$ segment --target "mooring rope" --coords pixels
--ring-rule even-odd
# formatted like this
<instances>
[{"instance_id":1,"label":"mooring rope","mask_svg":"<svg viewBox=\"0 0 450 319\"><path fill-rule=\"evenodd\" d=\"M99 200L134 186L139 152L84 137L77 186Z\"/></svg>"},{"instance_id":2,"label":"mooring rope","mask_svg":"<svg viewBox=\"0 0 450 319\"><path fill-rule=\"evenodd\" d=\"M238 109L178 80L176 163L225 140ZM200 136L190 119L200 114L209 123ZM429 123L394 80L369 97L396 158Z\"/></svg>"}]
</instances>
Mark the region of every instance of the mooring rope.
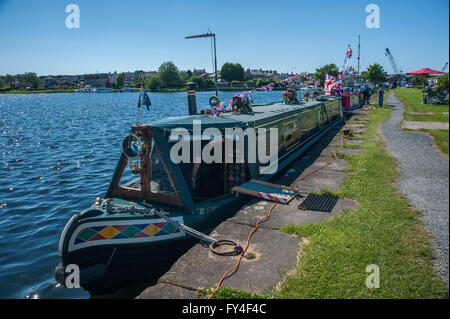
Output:
<instances>
[{"instance_id":1,"label":"mooring rope","mask_svg":"<svg viewBox=\"0 0 450 319\"><path fill-rule=\"evenodd\" d=\"M248 236L246 244L239 256L236 264L225 272L221 277L215 289L211 293L208 297L210 300L212 297L220 287L225 279L233 275L237 271L240 264L242 258L247 250L249 246L250 240L253 235L259 227L260 223L265 221L270 218L272 212L278 203L279 202L275 202L269 210L268 214L258 219L254 227ZM314 170L295 180L290 186L290 188L294 187L296 183L319 171L324 168L332 164L335 159L337 155L342 149L344 145L344 134L345 133L341 132L341 145L332 156L328 162L322 166ZM230 274L232 270L236 270L234 272Z\"/></svg>"}]
</instances>

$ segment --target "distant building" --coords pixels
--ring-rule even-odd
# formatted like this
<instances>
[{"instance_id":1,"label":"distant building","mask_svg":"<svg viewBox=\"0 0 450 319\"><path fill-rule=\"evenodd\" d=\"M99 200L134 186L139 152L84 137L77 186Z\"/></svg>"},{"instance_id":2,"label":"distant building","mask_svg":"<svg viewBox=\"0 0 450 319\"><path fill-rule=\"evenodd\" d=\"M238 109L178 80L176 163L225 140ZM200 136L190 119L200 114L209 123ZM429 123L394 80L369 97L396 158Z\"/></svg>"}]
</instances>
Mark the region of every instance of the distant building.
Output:
<instances>
[{"instance_id":1,"label":"distant building","mask_svg":"<svg viewBox=\"0 0 450 319\"><path fill-rule=\"evenodd\" d=\"M214 81L215 81L215 73L204 73L199 76L204 80L209 79L210 79ZM218 79L220 78L220 74L218 71Z\"/></svg>"},{"instance_id":2,"label":"distant building","mask_svg":"<svg viewBox=\"0 0 450 319\"><path fill-rule=\"evenodd\" d=\"M111 82L110 78L111 74L105 73L100 73L96 74L88 74L84 76L84 83L85 85L98 86L103 86L109 82Z\"/></svg>"},{"instance_id":3,"label":"distant building","mask_svg":"<svg viewBox=\"0 0 450 319\"><path fill-rule=\"evenodd\" d=\"M26 82L16 80L14 83L14 87L17 89L24 89L29 86L27 85L29 84L24 83Z\"/></svg>"},{"instance_id":4,"label":"distant building","mask_svg":"<svg viewBox=\"0 0 450 319\"><path fill-rule=\"evenodd\" d=\"M137 73L133 72L125 72L124 74L123 72L124 80L124 84L127 85L135 85L138 79L139 78Z\"/></svg>"},{"instance_id":5,"label":"distant building","mask_svg":"<svg viewBox=\"0 0 450 319\"><path fill-rule=\"evenodd\" d=\"M206 70L204 69L198 69L198 70L194 68L194 71L192 73L193 76L201 76L205 74L206 74Z\"/></svg>"},{"instance_id":6,"label":"distant building","mask_svg":"<svg viewBox=\"0 0 450 319\"><path fill-rule=\"evenodd\" d=\"M59 86L70 86L75 83L77 82L73 81L77 79L78 78L69 76L64 76L56 79L58 87Z\"/></svg>"},{"instance_id":7,"label":"distant building","mask_svg":"<svg viewBox=\"0 0 450 319\"><path fill-rule=\"evenodd\" d=\"M264 78L269 79L267 78L279 79L279 75L276 70L261 70L263 69L255 70L257 69L250 70L252 69L247 69L244 74L244 78L245 80L249 80L251 79L255 80L259 78Z\"/></svg>"},{"instance_id":8,"label":"distant building","mask_svg":"<svg viewBox=\"0 0 450 319\"><path fill-rule=\"evenodd\" d=\"M156 75L158 73L155 71L145 71L147 72L143 72L144 80L145 80L152 77Z\"/></svg>"},{"instance_id":9,"label":"distant building","mask_svg":"<svg viewBox=\"0 0 450 319\"><path fill-rule=\"evenodd\" d=\"M57 87L58 86L58 82L56 78L52 77L49 76L42 79L41 82L42 86L47 89L52 89Z\"/></svg>"}]
</instances>

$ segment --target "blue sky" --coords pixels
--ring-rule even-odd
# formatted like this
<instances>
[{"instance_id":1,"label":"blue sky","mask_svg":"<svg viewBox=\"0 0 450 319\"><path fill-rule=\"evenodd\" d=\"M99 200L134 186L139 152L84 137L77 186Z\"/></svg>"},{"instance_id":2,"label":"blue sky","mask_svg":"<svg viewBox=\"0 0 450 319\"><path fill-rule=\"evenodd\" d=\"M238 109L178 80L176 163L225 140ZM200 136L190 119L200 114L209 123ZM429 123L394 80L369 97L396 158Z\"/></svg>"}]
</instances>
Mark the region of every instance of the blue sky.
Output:
<instances>
[{"instance_id":1,"label":"blue sky","mask_svg":"<svg viewBox=\"0 0 450 319\"><path fill-rule=\"evenodd\" d=\"M162 62L172 61L182 70L204 68L212 72L210 44L208 39L185 40L184 36L207 32L209 28L217 34L217 51L219 68L224 62L239 62L246 68L275 69L279 71L312 72L318 67L328 63L342 65L347 46L351 44L354 54L351 64L356 66L357 37L361 34L361 65L363 70L372 63L379 63L389 72L393 72L383 50L388 47L399 65L405 72L427 67L440 70L449 59L449 0L393 0L385 1L363 0L322 1L288 0L193 0L189 1L169 0L124 1L110 0L41 0L37 1L17 0L0 0L0 74L14 74L26 72L35 72L39 75L56 74L82 74L86 73L143 70L156 70ZM69 3L77 4L80 9L80 29L66 29L65 21L68 14L64 10ZM367 4L373 4L380 6L380 29L368 29L365 25Z\"/></svg>"}]
</instances>

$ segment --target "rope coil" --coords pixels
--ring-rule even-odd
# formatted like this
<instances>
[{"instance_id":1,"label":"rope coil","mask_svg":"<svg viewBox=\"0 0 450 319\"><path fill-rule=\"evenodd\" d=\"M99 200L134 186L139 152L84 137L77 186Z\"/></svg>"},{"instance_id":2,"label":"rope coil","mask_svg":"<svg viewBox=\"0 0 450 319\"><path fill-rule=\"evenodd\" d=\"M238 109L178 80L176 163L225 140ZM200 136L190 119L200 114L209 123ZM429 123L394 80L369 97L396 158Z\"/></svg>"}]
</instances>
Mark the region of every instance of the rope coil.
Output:
<instances>
[{"instance_id":1,"label":"rope coil","mask_svg":"<svg viewBox=\"0 0 450 319\"><path fill-rule=\"evenodd\" d=\"M210 244L210 248L213 253L222 256L232 256L241 254L243 251L243 247L236 242L232 240L229 240L225 239L223 240L219 240ZM215 249L219 247L220 246L233 246L232 250L226 251L219 251Z\"/></svg>"}]
</instances>

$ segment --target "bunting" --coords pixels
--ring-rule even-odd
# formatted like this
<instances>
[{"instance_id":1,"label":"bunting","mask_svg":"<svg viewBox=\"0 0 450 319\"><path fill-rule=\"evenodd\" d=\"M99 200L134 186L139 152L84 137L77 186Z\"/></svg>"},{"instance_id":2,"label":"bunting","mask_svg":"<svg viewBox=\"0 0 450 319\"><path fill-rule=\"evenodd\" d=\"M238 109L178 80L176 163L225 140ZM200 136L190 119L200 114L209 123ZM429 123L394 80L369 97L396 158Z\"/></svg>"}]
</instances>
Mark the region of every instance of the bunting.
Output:
<instances>
[{"instance_id":1,"label":"bunting","mask_svg":"<svg viewBox=\"0 0 450 319\"><path fill-rule=\"evenodd\" d=\"M260 87L260 90L266 92L271 91L275 88L275 84L278 83L283 86L287 86L291 84L296 81L304 81L306 80L313 83L316 88L320 86L320 82L314 79L310 76L305 73L302 73L297 75L292 75L282 80ZM222 102L218 106L213 108L211 112L212 116L219 116L223 112L231 112L233 107L233 98L237 96L243 100L247 100L252 103L254 102L253 90L243 93L239 93L229 99L228 103Z\"/></svg>"}]
</instances>

